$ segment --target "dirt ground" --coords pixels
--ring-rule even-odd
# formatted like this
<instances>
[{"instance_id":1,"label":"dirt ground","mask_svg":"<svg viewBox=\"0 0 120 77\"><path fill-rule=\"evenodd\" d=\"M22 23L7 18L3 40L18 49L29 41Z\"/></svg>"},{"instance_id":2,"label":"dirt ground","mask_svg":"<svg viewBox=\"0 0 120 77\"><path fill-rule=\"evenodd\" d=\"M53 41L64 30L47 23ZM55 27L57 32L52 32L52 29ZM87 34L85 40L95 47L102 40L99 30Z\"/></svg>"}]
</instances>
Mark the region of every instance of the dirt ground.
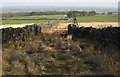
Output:
<instances>
[{"instance_id":1,"label":"dirt ground","mask_svg":"<svg viewBox=\"0 0 120 77\"><path fill-rule=\"evenodd\" d=\"M110 26L114 27L118 27L118 22L90 22L88 23L78 23L79 28L80 27L84 26L85 27L91 27L98 28L102 28ZM59 23L55 25L50 29L48 30L43 30L48 33L53 33L57 31L57 32L67 30L68 24L73 24L71 23Z\"/></svg>"},{"instance_id":2,"label":"dirt ground","mask_svg":"<svg viewBox=\"0 0 120 77\"><path fill-rule=\"evenodd\" d=\"M87 22L89 23L86 22L84 23L78 23L79 26L83 26L88 27L92 26L93 27L100 28L110 26L114 26L112 27L117 26L118 26L118 22ZM25 23L27 24L22 24L8 25L0 25L0 29L3 28L11 27L15 28L20 27L24 27L26 25L32 25L34 23L27 23L29 24ZM69 23L58 23L57 26L52 27L55 28L63 28L61 29L67 28L68 24L71 24Z\"/></svg>"},{"instance_id":3,"label":"dirt ground","mask_svg":"<svg viewBox=\"0 0 120 77\"><path fill-rule=\"evenodd\" d=\"M112 26L112 27L118 26L118 22L89 22L89 23L78 23L78 25L79 27L84 26L84 27L91 27L91 26L96 28L103 28L104 27ZM60 24L58 24L58 26L55 27L55 28L67 28L68 24L70 24L70 23L60 23ZM71 24L72 24L72 23Z\"/></svg>"},{"instance_id":4,"label":"dirt ground","mask_svg":"<svg viewBox=\"0 0 120 77\"><path fill-rule=\"evenodd\" d=\"M34 23L28 23L24 24L18 24L8 25L10 24L6 25L0 25L0 30L2 28L6 28L10 27L15 28L19 27L23 27L27 25L32 25Z\"/></svg>"}]
</instances>

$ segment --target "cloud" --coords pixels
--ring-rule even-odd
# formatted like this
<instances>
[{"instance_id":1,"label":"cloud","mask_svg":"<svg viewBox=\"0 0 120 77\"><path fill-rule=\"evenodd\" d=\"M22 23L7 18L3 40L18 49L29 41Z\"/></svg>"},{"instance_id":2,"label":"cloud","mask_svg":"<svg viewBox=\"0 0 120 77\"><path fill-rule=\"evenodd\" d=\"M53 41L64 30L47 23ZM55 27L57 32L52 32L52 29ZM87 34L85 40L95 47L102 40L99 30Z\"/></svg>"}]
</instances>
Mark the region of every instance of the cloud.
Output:
<instances>
[{"instance_id":1,"label":"cloud","mask_svg":"<svg viewBox=\"0 0 120 77\"><path fill-rule=\"evenodd\" d=\"M11 6L42 6L47 7L51 6L55 7L59 6L57 7L71 7L69 6L74 7L118 7L118 3L116 2L33 2L35 3L31 2L6 2L2 4L4 6L2 7Z\"/></svg>"},{"instance_id":2,"label":"cloud","mask_svg":"<svg viewBox=\"0 0 120 77\"><path fill-rule=\"evenodd\" d=\"M118 2L120 0L1 0L1 2Z\"/></svg>"}]
</instances>

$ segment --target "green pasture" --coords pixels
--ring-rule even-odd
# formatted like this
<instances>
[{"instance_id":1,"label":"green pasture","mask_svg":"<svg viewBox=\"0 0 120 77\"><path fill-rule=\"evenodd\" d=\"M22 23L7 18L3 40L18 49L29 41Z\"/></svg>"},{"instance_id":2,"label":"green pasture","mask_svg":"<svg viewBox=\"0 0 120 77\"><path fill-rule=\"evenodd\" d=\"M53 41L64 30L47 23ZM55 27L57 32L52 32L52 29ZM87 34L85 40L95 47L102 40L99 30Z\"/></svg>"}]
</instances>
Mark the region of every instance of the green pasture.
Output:
<instances>
[{"instance_id":1,"label":"green pasture","mask_svg":"<svg viewBox=\"0 0 120 77\"><path fill-rule=\"evenodd\" d=\"M105 15L98 15L96 16L81 16L77 17L77 21L80 22L118 22L118 16L116 15L109 15L111 16ZM69 22L73 22L73 19L70 19Z\"/></svg>"},{"instance_id":2,"label":"green pasture","mask_svg":"<svg viewBox=\"0 0 120 77\"><path fill-rule=\"evenodd\" d=\"M64 15L41 15L41 16L16 16L16 17L2 17L4 19L4 18L8 20L2 20L2 23L4 26L5 24L46 23L52 21L52 19L63 19L63 17ZM13 18L13 19L21 19L22 18L22 19L31 19L31 20L9 20L10 18ZM42 20L35 20L35 19L42 19ZM51 20L49 20L50 18ZM34 19L32 20L32 19Z\"/></svg>"},{"instance_id":3,"label":"green pasture","mask_svg":"<svg viewBox=\"0 0 120 77\"><path fill-rule=\"evenodd\" d=\"M8 24L19 24L32 23L46 23L50 21L51 20L2 20L2 23L3 25Z\"/></svg>"},{"instance_id":4,"label":"green pasture","mask_svg":"<svg viewBox=\"0 0 120 77\"><path fill-rule=\"evenodd\" d=\"M33 23L47 23L49 21L49 22L53 20L52 19L63 19L63 16L65 15L43 15L41 16L24 16L12 17L2 17L7 19L9 20L4 20L2 20L2 24L4 25L5 24L18 24ZM77 19L78 22L118 22L118 16L116 15L108 15L110 16L106 15L98 15L94 16L78 16ZM14 18L18 19L20 18L27 19L25 18L32 19L33 18L33 20L10 20L9 19L10 18ZM71 17L70 19L66 21L65 19L65 22L73 22L73 20ZM36 18L44 19L42 20L34 20L34 19L38 19ZM51 20L49 20L50 18Z\"/></svg>"},{"instance_id":5,"label":"green pasture","mask_svg":"<svg viewBox=\"0 0 120 77\"><path fill-rule=\"evenodd\" d=\"M63 18L64 15L37 15L33 16L22 16L10 17L2 17L7 19L12 18L17 18L15 19L20 18L27 19L25 18L29 19L33 19L31 18L35 19L39 19L37 18L42 19L58 19Z\"/></svg>"}]
</instances>

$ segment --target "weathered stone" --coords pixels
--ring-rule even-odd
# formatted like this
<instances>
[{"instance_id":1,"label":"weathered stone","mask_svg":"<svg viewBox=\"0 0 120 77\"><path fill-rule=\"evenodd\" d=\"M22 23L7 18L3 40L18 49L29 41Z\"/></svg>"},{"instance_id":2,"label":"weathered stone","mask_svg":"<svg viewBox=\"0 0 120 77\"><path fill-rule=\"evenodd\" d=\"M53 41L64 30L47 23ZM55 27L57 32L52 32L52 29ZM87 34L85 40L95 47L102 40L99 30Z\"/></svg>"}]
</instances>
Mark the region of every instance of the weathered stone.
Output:
<instances>
[{"instance_id":1,"label":"weathered stone","mask_svg":"<svg viewBox=\"0 0 120 77\"><path fill-rule=\"evenodd\" d=\"M99 29L94 28L90 27L79 27L81 28L71 25L70 23L68 26L68 34L72 34L72 38L73 40L77 38L80 39L87 39L94 42L94 41L99 43L103 45L104 46L108 46L106 45L111 44L119 48L120 48L120 34L119 36L120 32L120 27L110 27Z\"/></svg>"},{"instance_id":2,"label":"weathered stone","mask_svg":"<svg viewBox=\"0 0 120 77\"><path fill-rule=\"evenodd\" d=\"M3 28L2 31L2 42L3 44L6 43L11 40L15 41L16 40L21 40L22 38L23 42L27 36L35 36L39 34L40 32L41 34L41 27L39 25L33 24L35 25L26 25L25 27L19 28L13 28L11 27L7 28Z\"/></svg>"}]
</instances>

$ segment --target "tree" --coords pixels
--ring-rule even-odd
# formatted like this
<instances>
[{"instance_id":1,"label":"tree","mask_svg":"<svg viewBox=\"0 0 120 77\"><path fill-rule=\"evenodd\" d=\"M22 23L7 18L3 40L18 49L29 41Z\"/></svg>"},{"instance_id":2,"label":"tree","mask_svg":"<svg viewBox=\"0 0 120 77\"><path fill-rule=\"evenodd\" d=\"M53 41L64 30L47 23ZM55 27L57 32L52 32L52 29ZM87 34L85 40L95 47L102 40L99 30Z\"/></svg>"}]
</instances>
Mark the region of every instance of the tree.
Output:
<instances>
[{"instance_id":1,"label":"tree","mask_svg":"<svg viewBox=\"0 0 120 77\"><path fill-rule=\"evenodd\" d=\"M96 14L97 13L93 10L94 11L90 11L89 14L91 16L95 16Z\"/></svg>"},{"instance_id":2,"label":"tree","mask_svg":"<svg viewBox=\"0 0 120 77\"><path fill-rule=\"evenodd\" d=\"M88 12L84 11L82 11L80 15L83 16L87 16L88 14Z\"/></svg>"},{"instance_id":3,"label":"tree","mask_svg":"<svg viewBox=\"0 0 120 77\"><path fill-rule=\"evenodd\" d=\"M68 11L67 13L67 17L70 18L71 18L73 13L71 12L73 11Z\"/></svg>"},{"instance_id":4,"label":"tree","mask_svg":"<svg viewBox=\"0 0 120 77\"><path fill-rule=\"evenodd\" d=\"M109 12L106 14L111 15L112 15L112 12Z\"/></svg>"}]
</instances>

